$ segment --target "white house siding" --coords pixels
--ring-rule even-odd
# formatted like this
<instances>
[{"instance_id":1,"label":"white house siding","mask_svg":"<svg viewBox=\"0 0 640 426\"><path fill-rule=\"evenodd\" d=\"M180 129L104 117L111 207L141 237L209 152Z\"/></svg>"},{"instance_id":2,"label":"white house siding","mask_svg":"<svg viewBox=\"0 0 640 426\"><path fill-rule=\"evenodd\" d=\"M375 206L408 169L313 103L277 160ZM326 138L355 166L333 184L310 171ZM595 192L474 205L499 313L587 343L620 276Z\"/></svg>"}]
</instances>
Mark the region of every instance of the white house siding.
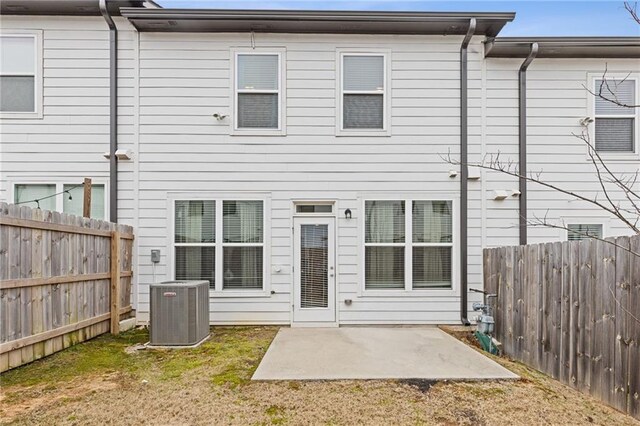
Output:
<instances>
[{"instance_id":1,"label":"white house siding","mask_svg":"<svg viewBox=\"0 0 640 426\"><path fill-rule=\"evenodd\" d=\"M256 298L211 298L211 320L215 323L287 323L291 322L292 199L328 199L337 201L337 274L340 323L450 323L459 321L459 294L425 296L418 291L403 297L363 297L358 290L362 286L360 228L362 216L360 197L392 197L396 194L459 199L459 180L448 177L449 167L439 155L459 152L459 47L463 37L301 35L256 34L256 49L286 48L286 136L229 136L232 117L221 123L212 118L213 113L230 114L230 48L251 46L249 34L184 34L140 33L140 168L139 173L140 221L137 239L139 246L139 318L144 322L148 308L148 284L154 280L148 252L153 248L163 248L161 261L156 268L156 279L170 278L171 262L168 231L171 214L166 200L174 193L218 193L222 191L232 194L263 192L271 195L271 265L281 265L282 272L270 274L273 296ZM391 93L392 112L390 137L336 137L336 52L337 48L382 49L391 50ZM482 46L478 37L471 44L469 59L470 115L470 140L473 152L481 152L481 78ZM480 193L473 183L471 192L470 235L470 282L481 285ZM346 207L353 211L353 220L343 219ZM352 299L354 304L346 306L343 300Z\"/></svg>"},{"instance_id":2,"label":"white house siding","mask_svg":"<svg viewBox=\"0 0 640 426\"><path fill-rule=\"evenodd\" d=\"M593 198L600 190L599 200L604 201L595 169L589 159L585 143L571 134L581 134L580 119L593 115L591 107L594 97L584 88L590 86L590 75L602 75L606 68L610 76L617 74L638 76L640 72L640 60L634 59L535 59L527 73L528 167L530 172L541 172L540 179L555 185ZM501 153L502 160L518 162L518 70L523 59L504 59L490 58L486 60L487 74L487 146L487 153ZM586 203L530 182L528 186L529 217L547 218L548 222L603 223L606 237L631 233L620 221ZM493 191L517 189L518 180L497 172L485 172L487 209L487 246L518 245L518 199L513 197L499 202L493 200ZM544 227L529 227L529 243L566 240L566 231ZM615 173L635 173L640 163L639 155L627 154L616 160L604 160ZM611 194L614 202L624 202L624 194L615 191ZM592 128L590 132L593 141L594 134Z\"/></svg>"},{"instance_id":3,"label":"white house siding","mask_svg":"<svg viewBox=\"0 0 640 426\"><path fill-rule=\"evenodd\" d=\"M109 151L109 32L103 17L37 17L1 16L0 21L0 32L10 33L14 30L40 30L43 37L43 117L31 119L0 119L0 199L13 202L13 184L20 183L49 182L80 183L84 177L92 177L94 183L105 184L108 190L109 162L102 154ZM119 18L118 25L121 29L119 33L119 137L121 147L134 145L135 99L135 41L137 34L128 22ZM132 193L133 164L122 162L120 166L120 218L123 223L133 224Z\"/></svg>"},{"instance_id":4,"label":"white house siding","mask_svg":"<svg viewBox=\"0 0 640 426\"><path fill-rule=\"evenodd\" d=\"M291 322L292 200L336 200L338 319L341 324L403 323L456 323L459 319L459 292L419 293L398 297L374 297L362 294L361 198L401 197L450 198L459 203L459 178L449 178L450 166L440 158L449 151L456 158L459 152L459 47L463 37L256 34L256 49L274 47L286 49L286 136L230 136L232 117L220 123L211 114L230 114L230 48L251 46L249 34L138 33L124 20L119 18L119 146L134 151L133 160L119 162L119 220L137 227L135 274L138 283L135 303L141 323L148 320L150 282L171 278L170 232L172 215L169 199L178 196L228 193L228 198L252 192L270 195L269 265L279 265L282 270L269 276L274 295L249 298L211 297L212 323L287 323ZM34 29L43 31L44 81L44 115L42 119L0 120L0 199L12 201L12 183L78 181L89 175L97 182L108 182L109 164L101 155L109 148L109 91L108 30L103 18L1 17L2 30ZM598 187L582 143L570 135L581 130L577 121L588 114L589 96L583 89L588 72L615 71L626 72L640 69L639 60L537 60L529 69L529 170L544 170L544 177L555 183L593 193ZM504 158L518 159L517 74L521 59L483 59L482 39L476 36L469 47L469 161L480 161L483 155L501 151ZM391 137L336 137L336 50L340 48L383 49L391 51ZM494 202L491 191L517 189L517 181L500 174L483 172L481 180L469 180L469 287L482 286L481 247L517 244L518 198ZM530 213L540 215L552 208L550 219L601 217L601 213L559 195L530 185ZM564 236L557 230L530 228L530 242L557 240ZM637 170L638 156L613 163L615 171ZM152 270L150 249L162 249L161 262ZM611 220L605 228L609 235L627 232ZM343 218L347 207L354 213L351 221ZM469 303L479 299L472 293Z\"/></svg>"}]
</instances>

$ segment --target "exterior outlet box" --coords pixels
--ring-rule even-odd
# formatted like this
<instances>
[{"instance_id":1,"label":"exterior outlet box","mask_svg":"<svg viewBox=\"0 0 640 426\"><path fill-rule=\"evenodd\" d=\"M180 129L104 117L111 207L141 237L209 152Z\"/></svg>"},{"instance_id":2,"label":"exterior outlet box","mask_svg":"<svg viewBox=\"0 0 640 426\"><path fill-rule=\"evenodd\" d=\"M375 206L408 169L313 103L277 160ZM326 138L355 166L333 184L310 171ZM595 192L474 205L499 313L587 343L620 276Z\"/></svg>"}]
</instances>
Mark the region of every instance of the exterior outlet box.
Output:
<instances>
[{"instance_id":1,"label":"exterior outlet box","mask_svg":"<svg viewBox=\"0 0 640 426\"><path fill-rule=\"evenodd\" d=\"M154 249L152 249L151 252L151 262L154 263L159 263L160 261L160 250Z\"/></svg>"},{"instance_id":2,"label":"exterior outlet box","mask_svg":"<svg viewBox=\"0 0 640 426\"><path fill-rule=\"evenodd\" d=\"M191 347L196 346L209 337L209 281L204 280L200 281L171 281L150 285L150 347Z\"/></svg>"}]
</instances>

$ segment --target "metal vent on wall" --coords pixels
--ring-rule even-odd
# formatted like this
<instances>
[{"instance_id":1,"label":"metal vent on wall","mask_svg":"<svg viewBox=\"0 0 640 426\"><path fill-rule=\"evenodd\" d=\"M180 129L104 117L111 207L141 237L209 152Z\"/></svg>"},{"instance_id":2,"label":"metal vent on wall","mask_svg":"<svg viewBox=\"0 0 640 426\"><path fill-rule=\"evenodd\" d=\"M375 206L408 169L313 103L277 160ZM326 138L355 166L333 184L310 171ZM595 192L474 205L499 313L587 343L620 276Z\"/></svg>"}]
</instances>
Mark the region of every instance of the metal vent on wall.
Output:
<instances>
[{"instance_id":1,"label":"metal vent on wall","mask_svg":"<svg viewBox=\"0 0 640 426\"><path fill-rule=\"evenodd\" d=\"M328 225L301 225L300 282L301 293L300 297L301 308L328 308Z\"/></svg>"}]
</instances>

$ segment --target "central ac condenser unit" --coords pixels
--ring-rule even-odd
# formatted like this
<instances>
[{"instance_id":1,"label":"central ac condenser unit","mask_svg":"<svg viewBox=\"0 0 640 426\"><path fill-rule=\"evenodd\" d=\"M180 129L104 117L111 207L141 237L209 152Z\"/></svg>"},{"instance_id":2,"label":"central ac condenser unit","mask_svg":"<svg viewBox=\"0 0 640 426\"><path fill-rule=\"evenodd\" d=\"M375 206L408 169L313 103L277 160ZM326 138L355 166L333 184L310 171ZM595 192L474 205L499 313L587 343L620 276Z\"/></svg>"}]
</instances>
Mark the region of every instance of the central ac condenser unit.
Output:
<instances>
[{"instance_id":1,"label":"central ac condenser unit","mask_svg":"<svg viewBox=\"0 0 640 426\"><path fill-rule=\"evenodd\" d=\"M209 336L209 281L170 281L150 285L150 346L193 346L197 345Z\"/></svg>"}]
</instances>

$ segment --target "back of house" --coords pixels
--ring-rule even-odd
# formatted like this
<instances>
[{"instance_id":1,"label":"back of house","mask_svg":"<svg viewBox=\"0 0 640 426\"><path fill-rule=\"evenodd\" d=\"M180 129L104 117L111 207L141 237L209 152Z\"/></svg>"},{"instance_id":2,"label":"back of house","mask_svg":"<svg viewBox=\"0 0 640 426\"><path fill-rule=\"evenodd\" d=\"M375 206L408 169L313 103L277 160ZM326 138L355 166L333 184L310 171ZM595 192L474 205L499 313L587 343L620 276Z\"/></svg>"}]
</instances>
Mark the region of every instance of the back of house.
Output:
<instances>
[{"instance_id":1,"label":"back of house","mask_svg":"<svg viewBox=\"0 0 640 426\"><path fill-rule=\"evenodd\" d=\"M517 178L517 173L538 173L545 182L592 198L602 188L585 142L575 135L586 135L614 173L636 173L640 159L639 110L607 102L591 94L609 82L621 103L637 106L640 98L640 38L500 38L499 31L515 18L513 13L270 11L166 9L151 1L50 1L4 0L0 3L0 200L71 213L82 213L82 179L92 178L92 216L134 226L134 304L140 324L149 320L149 284L167 280L209 280L211 324L273 324L310 325L467 323L472 318L471 303L482 299L469 289L483 289L482 248L629 233L623 223L585 201ZM510 174L470 166L484 163L509 165ZM561 228L531 226L532 217L567 224ZM625 202L624 192L612 192L613 201Z\"/></svg>"}]
</instances>

